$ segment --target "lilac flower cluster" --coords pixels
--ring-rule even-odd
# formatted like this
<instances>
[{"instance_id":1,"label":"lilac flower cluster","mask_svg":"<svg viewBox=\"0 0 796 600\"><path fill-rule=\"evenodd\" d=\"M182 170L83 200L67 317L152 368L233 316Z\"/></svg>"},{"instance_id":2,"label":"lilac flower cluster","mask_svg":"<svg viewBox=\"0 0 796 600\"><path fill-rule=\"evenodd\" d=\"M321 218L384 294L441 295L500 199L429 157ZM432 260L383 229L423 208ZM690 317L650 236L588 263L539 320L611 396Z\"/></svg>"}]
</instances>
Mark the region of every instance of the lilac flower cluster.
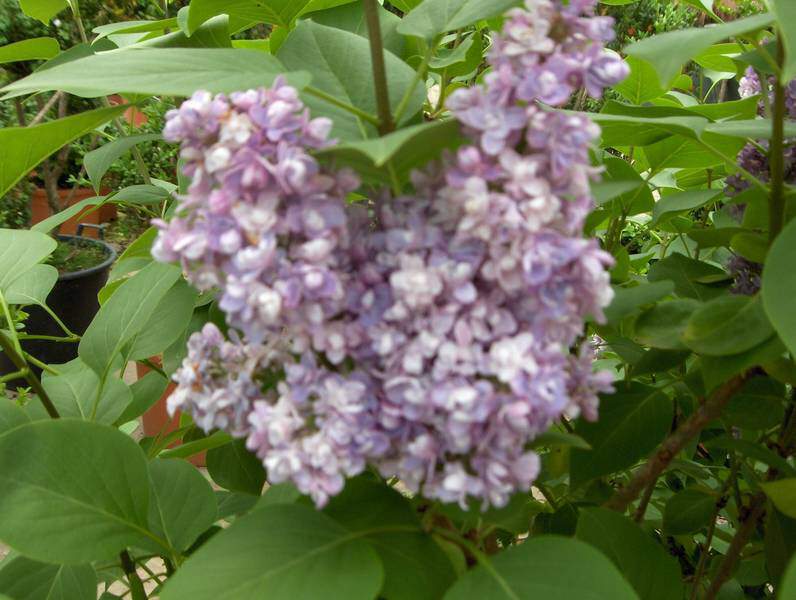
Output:
<instances>
[{"instance_id":1,"label":"lilac flower cluster","mask_svg":"<svg viewBox=\"0 0 796 600\"><path fill-rule=\"evenodd\" d=\"M384 191L371 206L346 202L346 194L359 186L354 174L322 168L309 152L327 144L329 122L310 118L293 89L278 81L273 88L213 98L200 92L167 117L166 139L179 142L192 183L171 223L158 222L161 231L153 253L162 261L180 260L191 281L202 289L218 288L231 333L227 342L213 324L191 338L188 357L175 377L180 386L170 408L189 411L204 429L222 428L247 438L247 446L262 459L272 483L291 480L321 506L368 464L427 497L465 505L473 497L484 506L504 506L513 492L529 489L539 470L539 458L527 445L561 416L597 418L597 393L611 390L611 374L593 372L592 348L578 342L588 315L599 320L612 295L607 270L612 260L594 241L581 238L583 220L592 206L588 149L600 132L586 117L555 111L582 85L594 96L626 75L626 65L602 48L611 35L611 20L593 16L594 0L526 0L527 10L512 10L493 48L485 86L458 91L448 106L473 143L414 176L412 193L395 197Z\"/></svg>"},{"instance_id":2,"label":"lilac flower cluster","mask_svg":"<svg viewBox=\"0 0 796 600\"><path fill-rule=\"evenodd\" d=\"M727 264L727 269L734 278L733 293L744 295L752 295L760 291L762 269L762 265L738 255L733 255ZM766 153L768 149L768 140L760 140L757 144L747 143L737 156L737 165L764 182L768 182L770 178L769 158ZM752 67L748 67L739 84L739 93L742 98L750 98L764 93L763 86L758 75ZM793 139L786 142L784 153L785 182L791 184L796 184L796 144ZM733 174L726 178L725 193L728 197L735 197L749 188L749 183L741 174ZM796 119L796 80L792 80L785 88L786 110L786 118L792 120ZM741 203L730 205L731 212L738 220L742 220L747 205ZM771 76L767 81L766 92L770 104L774 99L773 86L776 80ZM765 107L761 99L758 106L759 113L764 115Z\"/></svg>"}]
</instances>

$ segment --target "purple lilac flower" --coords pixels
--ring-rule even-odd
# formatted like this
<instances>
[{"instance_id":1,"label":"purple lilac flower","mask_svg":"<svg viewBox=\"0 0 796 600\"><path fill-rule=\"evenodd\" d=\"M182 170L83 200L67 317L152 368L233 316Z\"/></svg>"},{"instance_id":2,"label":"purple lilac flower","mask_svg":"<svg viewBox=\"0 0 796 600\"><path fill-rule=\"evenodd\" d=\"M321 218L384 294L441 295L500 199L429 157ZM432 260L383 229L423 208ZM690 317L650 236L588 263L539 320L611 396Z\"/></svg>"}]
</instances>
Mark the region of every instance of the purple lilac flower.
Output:
<instances>
[{"instance_id":1,"label":"purple lilac flower","mask_svg":"<svg viewBox=\"0 0 796 600\"><path fill-rule=\"evenodd\" d=\"M290 481L321 505L341 490L346 479L371 465L386 477L398 476L410 490L441 501L504 506L515 491L528 490L540 470L539 459L528 444L560 417L596 419L599 393L612 390L610 374L593 372L591 347L579 343L586 317L600 318L612 295L607 269L613 261L593 240L582 239L582 224L593 203L588 184L596 177L587 153L600 131L587 118L556 112L579 87L596 96L626 75L626 65L602 47L612 36L612 20L593 16L594 0L527 0L525 10L512 10L489 58L493 69L484 86L455 92L448 106L471 140L470 145L413 176L413 192L395 197L384 191L371 208L346 202L346 194L359 186L353 173L332 171L318 164L310 152L328 144L329 121L310 118L294 89L279 81L270 89L214 97L201 92L168 116L166 139L182 142L182 156L192 182L171 223L157 222L161 232L153 252L160 260L181 262L190 280L201 289L219 288L219 303L232 330L229 342L212 325L190 338L188 358L175 377L180 387L170 408L190 411L203 429L222 428L242 437L264 463L271 483Z\"/></svg>"}]
</instances>

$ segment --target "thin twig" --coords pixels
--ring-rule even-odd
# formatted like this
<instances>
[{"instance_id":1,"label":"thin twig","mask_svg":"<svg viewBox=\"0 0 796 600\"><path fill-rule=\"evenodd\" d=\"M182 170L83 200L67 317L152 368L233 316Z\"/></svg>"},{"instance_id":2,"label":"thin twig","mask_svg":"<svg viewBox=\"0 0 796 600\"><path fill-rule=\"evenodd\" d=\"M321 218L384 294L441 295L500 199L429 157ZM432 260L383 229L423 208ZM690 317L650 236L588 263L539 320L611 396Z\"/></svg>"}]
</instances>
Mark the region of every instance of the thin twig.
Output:
<instances>
[{"instance_id":1,"label":"thin twig","mask_svg":"<svg viewBox=\"0 0 796 600\"><path fill-rule=\"evenodd\" d=\"M657 483L658 478L656 476L649 484L646 488L638 507L634 515L634 521L638 523L642 522Z\"/></svg>"},{"instance_id":2,"label":"thin twig","mask_svg":"<svg viewBox=\"0 0 796 600\"><path fill-rule=\"evenodd\" d=\"M748 376L742 375L733 378L715 390L695 412L674 432L662 443L656 452L635 474L628 483L617 491L604 505L607 508L623 512L653 480L660 476L676 455L713 420L718 417L732 396L742 387Z\"/></svg>"},{"instance_id":3,"label":"thin twig","mask_svg":"<svg viewBox=\"0 0 796 600\"><path fill-rule=\"evenodd\" d=\"M39 399L42 403L49 416L53 418L59 418L60 415L42 385L38 378L30 369L25 360L15 349L13 345L4 332L0 331L0 348L19 371L24 372L24 377Z\"/></svg>"},{"instance_id":4,"label":"thin twig","mask_svg":"<svg viewBox=\"0 0 796 600\"><path fill-rule=\"evenodd\" d=\"M731 470L719 493L708 529L705 540L695 574L693 578L690 600L696 600L698 595L700 582L705 572L715 531L718 518L721 511L726 505L732 487L734 486L740 466L740 461L733 455Z\"/></svg>"},{"instance_id":5,"label":"thin twig","mask_svg":"<svg viewBox=\"0 0 796 600\"><path fill-rule=\"evenodd\" d=\"M742 551L749 541L759 521L766 512L765 494L757 493L752 500L747 515L732 540L718 570L713 578L705 596L706 600L712 600L716 598L720 589L732 574L739 559Z\"/></svg>"},{"instance_id":6,"label":"thin twig","mask_svg":"<svg viewBox=\"0 0 796 600\"><path fill-rule=\"evenodd\" d=\"M30 127L34 126L40 123L45 118L47 114L60 99L63 95L63 91L56 91L50 98L41 108L35 116L28 125Z\"/></svg>"}]
</instances>

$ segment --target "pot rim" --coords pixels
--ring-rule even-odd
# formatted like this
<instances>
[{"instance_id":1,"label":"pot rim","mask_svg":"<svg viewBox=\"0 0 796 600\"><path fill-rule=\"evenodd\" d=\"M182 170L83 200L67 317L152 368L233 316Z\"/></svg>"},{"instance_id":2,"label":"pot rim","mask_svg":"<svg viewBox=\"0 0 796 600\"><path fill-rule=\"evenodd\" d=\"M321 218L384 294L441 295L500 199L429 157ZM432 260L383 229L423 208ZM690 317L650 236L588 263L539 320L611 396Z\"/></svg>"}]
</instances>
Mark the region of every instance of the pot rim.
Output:
<instances>
[{"instance_id":1,"label":"pot rim","mask_svg":"<svg viewBox=\"0 0 796 600\"><path fill-rule=\"evenodd\" d=\"M67 273L59 274L59 281L64 280L72 280L90 276L100 272L109 268L112 263L117 259L117 252L108 244L102 240L73 235L58 234L57 239L66 241L71 240L78 240L88 242L103 247L107 254L107 258L101 263L89 268Z\"/></svg>"}]
</instances>

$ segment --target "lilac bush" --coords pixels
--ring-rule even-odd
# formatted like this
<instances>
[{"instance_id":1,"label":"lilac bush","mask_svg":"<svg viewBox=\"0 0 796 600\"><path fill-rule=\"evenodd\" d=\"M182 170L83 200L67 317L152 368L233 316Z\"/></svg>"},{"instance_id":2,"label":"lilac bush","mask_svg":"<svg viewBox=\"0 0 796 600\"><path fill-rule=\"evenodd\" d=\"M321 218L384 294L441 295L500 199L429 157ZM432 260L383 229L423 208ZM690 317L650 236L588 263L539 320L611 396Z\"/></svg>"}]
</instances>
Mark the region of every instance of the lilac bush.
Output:
<instances>
[{"instance_id":1,"label":"lilac bush","mask_svg":"<svg viewBox=\"0 0 796 600\"><path fill-rule=\"evenodd\" d=\"M191 186L170 223L158 222L160 233L153 253L161 261L180 261L191 282L201 290L220 289L219 304L231 329L229 342L212 323L191 338L189 355L174 379L180 384L169 408L189 411L204 430L220 428L247 439L247 446L261 458L272 483L290 480L320 506L342 489L345 480L371 464L385 477L398 477L413 493L466 506L469 498L482 500L482 506L504 506L513 492L529 489L539 471L539 458L527 445L561 416L597 418L598 393L611 390L611 373L593 373L591 348L579 341L586 318L600 319L612 296L607 269L613 260L595 241L581 238L583 220L593 206L588 183L599 175L589 162L589 149L600 131L586 116L557 111L582 86L594 97L626 76L626 63L601 45L612 37L612 19L593 16L593 1L562 3L536 0L509 13L501 35L495 39L485 85L456 91L447 105L471 144L413 176L411 193L397 196L383 193L368 203L347 201L347 194L360 186L354 173L319 164L311 152L329 144L330 121L311 118L294 89L279 80L272 88L215 96L200 91L168 116L165 138L180 143ZM276 385L265 385L275 371L284 371Z\"/></svg>"},{"instance_id":2,"label":"lilac bush","mask_svg":"<svg viewBox=\"0 0 796 600\"><path fill-rule=\"evenodd\" d=\"M763 265L734 253L727 264L727 269L733 278L733 292L742 295L753 295L760 290ZM737 156L737 164L742 169L766 183L770 181L770 169L768 153L768 143L765 139L752 143L747 143ZM775 80L772 76L766 80L765 91L757 73L750 65L739 83L739 93L742 98L751 98L766 93L769 105L774 101L773 87ZM789 184L796 184L796 145L792 140L785 145L783 154L784 164L784 181ZM749 189L750 183L740 174L734 174L726 177L725 195L732 198ZM792 80L785 88L785 98L786 120L796 120L796 80ZM746 205L742 203L730 205L731 214L741 220L745 212ZM758 113L765 116L765 103L762 98L758 103Z\"/></svg>"}]
</instances>

